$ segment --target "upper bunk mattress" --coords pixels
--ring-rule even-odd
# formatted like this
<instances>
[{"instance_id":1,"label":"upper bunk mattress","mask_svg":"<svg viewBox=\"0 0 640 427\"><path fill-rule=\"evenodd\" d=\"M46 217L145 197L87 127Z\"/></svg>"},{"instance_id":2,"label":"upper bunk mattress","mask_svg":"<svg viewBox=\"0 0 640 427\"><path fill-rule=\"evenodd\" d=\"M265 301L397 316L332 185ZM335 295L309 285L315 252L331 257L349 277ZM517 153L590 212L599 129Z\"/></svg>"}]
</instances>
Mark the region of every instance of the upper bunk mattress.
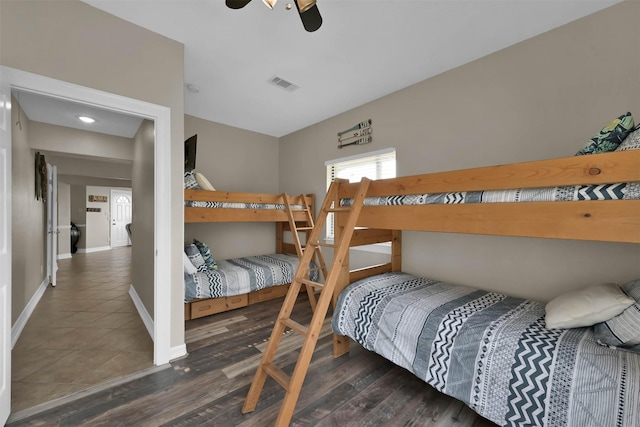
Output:
<instances>
[{"instance_id":1,"label":"upper bunk mattress","mask_svg":"<svg viewBox=\"0 0 640 427\"><path fill-rule=\"evenodd\" d=\"M488 203L533 202L604 200L635 200L640 199L640 182L633 182L629 183L619 183L596 185L584 185L522 189L477 191L444 193L401 195L374 197L365 197L364 206L415 205L439 204ZM342 199L339 203L343 206L351 206L353 199Z\"/></svg>"},{"instance_id":2,"label":"upper bunk mattress","mask_svg":"<svg viewBox=\"0 0 640 427\"><path fill-rule=\"evenodd\" d=\"M349 336L366 348L407 369L438 390L464 402L482 416L500 425L517 426L640 426L640 354L599 345L595 341L592 328L547 329L544 322L545 308L543 303L447 284L402 273L388 273L359 281L349 286L340 294L332 324L336 334Z\"/></svg>"},{"instance_id":3,"label":"upper bunk mattress","mask_svg":"<svg viewBox=\"0 0 640 427\"><path fill-rule=\"evenodd\" d=\"M209 270L192 274L184 273L185 287L185 302L195 299L224 297L244 294L273 286L291 283L299 264L298 256L287 254L270 254L224 260L217 260L218 270ZM317 271L313 270L311 280L317 280Z\"/></svg>"},{"instance_id":4,"label":"upper bunk mattress","mask_svg":"<svg viewBox=\"0 0 640 427\"><path fill-rule=\"evenodd\" d=\"M247 203L231 202L204 201L185 201L184 203L185 207L206 208L220 208L243 209L262 209L285 210L285 204ZM298 210L304 209L302 205L291 205L291 209Z\"/></svg>"}]
</instances>

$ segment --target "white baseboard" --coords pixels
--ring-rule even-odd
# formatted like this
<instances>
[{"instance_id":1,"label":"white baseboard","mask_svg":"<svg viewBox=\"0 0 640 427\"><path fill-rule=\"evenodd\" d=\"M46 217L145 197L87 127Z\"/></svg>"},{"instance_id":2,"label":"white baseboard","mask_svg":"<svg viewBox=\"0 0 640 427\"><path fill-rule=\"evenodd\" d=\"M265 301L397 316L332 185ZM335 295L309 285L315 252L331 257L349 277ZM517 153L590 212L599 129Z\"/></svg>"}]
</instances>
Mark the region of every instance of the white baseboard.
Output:
<instances>
[{"instance_id":1,"label":"white baseboard","mask_svg":"<svg viewBox=\"0 0 640 427\"><path fill-rule=\"evenodd\" d=\"M178 346L170 348L169 360L172 361L179 358L183 357L187 355L186 344L183 344Z\"/></svg>"},{"instance_id":2,"label":"white baseboard","mask_svg":"<svg viewBox=\"0 0 640 427\"><path fill-rule=\"evenodd\" d=\"M23 330L45 292L49 284L49 280L46 276L25 307L13 326L11 332L11 348L13 349Z\"/></svg>"},{"instance_id":3,"label":"white baseboard","mask_svg":"<svg viewBox=\"0 0 640 427\"><path fill-rule=\"evenodd\" d=\"M72 257L71 253L66 253L64 254L58 254L57 257L58 260L64 259L68 259L72 258Z\"/></svg>"},{"instance_id":4,"label":"white baseboard","mask_svg":"<svg viewBox=\"0 0 640 427\"><path fill-rule=\"evenodd\" d=\"M111 250L111 247L109 246L102 246L104 247L84 248L78 248L77 251L79 253L87 253L98 252L102 251Z\"/></svg>"},{"instance_id":5,"label":"white baseboard","mask_svg":"<svg viewBox=\"0 0 640 427\"><path fill-rule=\"evenodd\" d=\"M132 283L130 286L129 294L149 334L154 342L154 320L149 314L147 310L136 291Z\"/></svg>"}]
</instances>

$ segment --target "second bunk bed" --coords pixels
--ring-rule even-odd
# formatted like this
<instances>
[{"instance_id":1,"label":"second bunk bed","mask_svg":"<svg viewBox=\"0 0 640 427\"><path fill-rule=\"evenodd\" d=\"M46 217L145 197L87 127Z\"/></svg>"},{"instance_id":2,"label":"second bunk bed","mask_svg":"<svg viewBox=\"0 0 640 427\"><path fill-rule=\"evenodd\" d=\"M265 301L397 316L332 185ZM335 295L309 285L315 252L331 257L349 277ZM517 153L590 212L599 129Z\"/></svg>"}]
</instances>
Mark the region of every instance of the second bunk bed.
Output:
<instances>
[{"instance_id":1,"label":"second bunk bed","mask_svg":"<svg viewBox=\"0 0 640 427\"><path fill-rule=\"evenodd\" d=\"M285 236L289 232L299 232L291 229L291 222L301 229L313 227L314 204L315 200L313 194L290 196L283 194L213 191L198 189L184 189L184 223L245 222L263 222L275 224L275 246L274 253L217 261L214 268L206 268L200 265L200 271L189 274L185 271L185 321L214 314L281 297L285 295L298 265L299 257L294 238L288 239L294 243L287 242ZM208 249L205 244L204 252Z\"/></svg>"}]
</instances>

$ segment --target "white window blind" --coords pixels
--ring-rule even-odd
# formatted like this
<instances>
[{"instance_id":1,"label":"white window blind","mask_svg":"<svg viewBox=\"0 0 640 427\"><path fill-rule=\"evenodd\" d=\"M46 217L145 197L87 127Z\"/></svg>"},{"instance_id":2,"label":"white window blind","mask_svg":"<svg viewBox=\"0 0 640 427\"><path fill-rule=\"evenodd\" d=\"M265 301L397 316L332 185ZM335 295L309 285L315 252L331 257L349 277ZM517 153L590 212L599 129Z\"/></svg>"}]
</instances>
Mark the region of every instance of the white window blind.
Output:
<instances>
[{"instance_id":1,"label":"white window blind","mask_svg":"<svg viewBox=\"0 0 640 427\"><path fill-rule=\"evenodd\" d=\"M332 160L325 162L327 169L327 190L332 182L335 178L347 179L351 182L358 182L364 177L375 180L377 179L396 178L396 163L395 148L388 149ZM326 233L328 239L333 239L334 235L334 225L333 214L329 214L327 218L327 228Z\"/></svg>"}]
</instances>

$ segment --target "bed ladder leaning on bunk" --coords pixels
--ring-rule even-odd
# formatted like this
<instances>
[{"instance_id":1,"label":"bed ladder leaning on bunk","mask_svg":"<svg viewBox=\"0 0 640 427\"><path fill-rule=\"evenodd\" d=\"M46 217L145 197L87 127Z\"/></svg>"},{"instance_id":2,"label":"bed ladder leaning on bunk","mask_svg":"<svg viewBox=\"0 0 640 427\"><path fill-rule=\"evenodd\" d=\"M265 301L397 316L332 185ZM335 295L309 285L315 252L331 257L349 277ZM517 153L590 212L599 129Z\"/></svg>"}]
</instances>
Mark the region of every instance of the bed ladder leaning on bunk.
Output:
<instances>
[{"instance_id":1,"label":"bed ladder leaning on bunk","mask_svg":"<svg viewBox=\"0 0 640 427\"><path fill-rule=\"evenodd\" d=\"M300 196L303 204L301 209L293 209L289 201L289 196L283 192L283 199L295 248L299 259L302 259L304 251L299 234L301 232L305 232L305 244L309 241L311 233L315 227L312 211L312 207L308 203L304 195ZM320 271L325 279L328 275L325 259L320 246L316 246L310 261L314 264L314 267L310 268L309 273L313 270ZM312 285L305 284L306 289L312 310L315 311L317 303L317 293ZM296 223L294 212L301 212L305 213L307 218L304 226L298 226Z\"/></svg>"},{"instance_id":2,"label":"bed ladder leaning on bunk","mask_svg":"<svg viewBox=\"0 0 640 427\"><path fill-rule=\"evenodd\" d=\"M301 249L300 241L296 243L302 255L298 270L286 296L262 359L259 365L242 409L243 413L252 412L255 408L266 380L269 375L287 391L276 422L276 426L288 426L291 419L324 321L333 295L333 291L343 268L343 260L347 256L355 225L364 201L370 181L365 178L360 182L352 207L332 207L332 203L336 198L339 180L333 181L324 201L317 221L306 243L305 250ZM324 262L321 252L319 238L327 217L330 212L345 214L344 228L338 243L334 245L334 254L331 268L325 276L324 284L307 280L309 263L317 256ZM273 363L281 339L287 327L304 336L304 341L293 374L289 376ZM291 314L302 285L321 291L309 326L305 326L291 319ZM291 230L295 230L294 223Z\"/></svg>"}]
</instances>

